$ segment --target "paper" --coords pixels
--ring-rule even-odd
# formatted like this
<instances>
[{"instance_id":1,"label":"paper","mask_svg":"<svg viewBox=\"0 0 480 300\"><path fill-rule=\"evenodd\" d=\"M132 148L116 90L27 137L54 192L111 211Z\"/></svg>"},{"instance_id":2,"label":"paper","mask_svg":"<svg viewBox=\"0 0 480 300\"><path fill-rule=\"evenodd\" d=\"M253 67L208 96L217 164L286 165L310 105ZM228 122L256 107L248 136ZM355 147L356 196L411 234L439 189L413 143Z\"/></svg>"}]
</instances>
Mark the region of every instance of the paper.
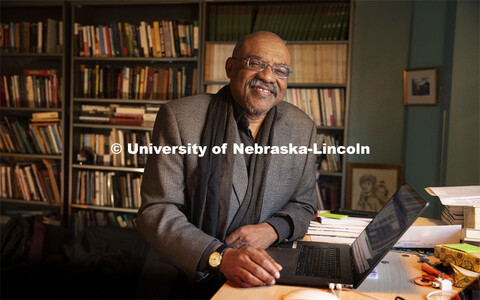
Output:
<instances>
[{"instance_id":1,"label":"paper","mask_svg":"<svg viewBox=\"0 0 480 300\"><path fill-rule=\"evenodd\" d=\"M480 247L468 244L449 244L443 246L453 249L454 249L465 252L466 253L480 253Z\"/></svg>"},{"instance_id":2,"label":"paper","mask_svg":"<svg viewBox=\"0 0 480 300\"><path fill-rule=\"evenodd\" d=\"M341 244L346 244L351 245L355 240L355 238L341 237L321 236L316 235L312 235L311 237L311 241L318 242L330 243Z\"/></svg>"},{"instance_id":3,"label":"paper","mask_svg":"<svg viewBox=\"0 0 480 300\"><path fill-rule=\"evenodd\" d=\"M431 226L427 225L421 225L417 223L411 226L401 237L394 246L396 248L434 248L435 245L442 244L458 243L462 237L461 230L462 225L435 225Z\"/></svg>"},{"instance_id":4,"label":"paper","mask_svg":"<svg viewBox=\"0 0 480 300\"><path fill-rule=\"evenodd\" d=\"M425 189L430 195L438 197L443 205L460 206L480 206L480 186L478 185L476 186L460 186L438 187L429 187Z\"/></svg>"}]
</instances>

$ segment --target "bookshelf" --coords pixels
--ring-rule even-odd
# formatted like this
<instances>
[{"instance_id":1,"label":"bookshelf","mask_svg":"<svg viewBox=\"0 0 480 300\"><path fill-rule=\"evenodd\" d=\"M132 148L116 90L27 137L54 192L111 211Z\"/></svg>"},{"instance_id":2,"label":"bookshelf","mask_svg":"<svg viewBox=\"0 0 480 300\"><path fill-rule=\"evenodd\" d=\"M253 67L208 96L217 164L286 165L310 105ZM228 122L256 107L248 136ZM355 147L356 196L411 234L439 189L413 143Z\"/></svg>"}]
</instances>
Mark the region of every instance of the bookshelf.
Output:
<instances>
[{"instance_id":1,"label":"bookshelf","mask_svg":"<svg viewBox=\"0 0 480 300\"><path fill-rule=\"evenodd\" d=\"M125 227L135 227L135 216L140 204L140 185L146 156L142 154L128 154L127 143L149 144L154 119L160 106L175 99L193 94L200 90L198 75L201 53L199 27L202 21L201 1L71 1L71 71L70 113L73 117L70 121L70 165L68 175L70 224L76 232L86 226L106 224ZM122 145L123 150L120 155L111 153L111 146L115 143Z\"/></svg>"},{"instance_id":2,"label":"bookshelf","mask_svg":"<svg viewBox=\"0 0 480 300\"><path fill-rule=\"evenodd\" d=\"M344 145L348 126L349 80L349 74L351 43L350 29L354 3L348 1L224 1L205 2L203 31L205 52L202 60L201 85L202 90L208 93L214 93L229 82L224 70L225 61L231 54L237 40L246 34L260 30L272 31L284 38L291 53L293 73L289 78L288 92L284 100L296 105L308 114L317 125L318 143L328 145ZM346 159L337 155L326 155L318 158L318 184L324 208L345 207Z\"/></svg>"},{"instance_id":3,"label":"bookshelf","mask_svg":"<svg viewBox=\"0 0 480 300\"><path fill-rule=\"evenodd\" d=\"M316 121L319 139L334 138L330 143L345 143L348 124L349 79L353 1L216 1L192 0L172 1L148 0L132 1L52 0L48 1L2 1L1 89L0 94L2 130L0 155L2 168L1 195L2 209L15 206L41 210L54 209L62 214L65 223L79 229L75 214L82 215L81 226L118 222L118 216L126 223L134 224L133 218L138 208L138 183L143 173L144 156L140 155L110 155L110 145L116 142L148 143L156 112L161 105L180 97L200 92L215 92L228 81L224 74L224 64L239 37L256 29L270 30L284 36L292 54L293 72L289 80L289 93L287 100L304 109ZM56 170L58 201L47 201L55 198L52 188L42 191L51 195L43 197L39 189L36 200L29 199L15 183L15 166L29 169L32 179L36 179L32 163L48 178L48 169L45 162ZM127 186L130 178L131 204L85 201L78 198L82 178L84 187L101 186L104 192L115 176L120 178L116 184ZM334 206L344 206L345 159L337 160L335 169L325 156L324 169L319 171L320 187L335 186ZM4 133L13 125L22 127L33 151L26 146L8 145ZM33 113L58 113L58 119L53 127L29 124ZM35 130L53 145L43 149L35 138ZM57 28L56 39L48 39L48 28ZM26 85L39 87L41 93L30 93ZM333 115L333 119L324 115L328 101ZM24 70L43 70L44 74L24 73ZM55 134L61 135L62 141L55 148ZM167 25L171 33L169 47L166 34ZM322 29L334 24L336 19L336 29ZM102 192L88 189L91 196ZM38 27L44 29L40 40ZM12 43L10 35L18 41Z\"/></svg>"},{"instance_id":4,"label":"bookshelf","mask_svg":"<svg viewBox=\"0 0 480 300\"><path fill-rule=\"evenodd\" d=\"M67 12L64 1L2 1L0 32L2 36L0 48L2 85L0 93L1 134L0 159L2 177L0 198L3 214L22 212L30 214L53 212L55 216L54 221L60 223L65 204L66 188L64 176L67 164L67 131L65 92L66 94L66 50L65 39ZM49 117L41 119L37 117Z\"/></svg>"}]
</instances>

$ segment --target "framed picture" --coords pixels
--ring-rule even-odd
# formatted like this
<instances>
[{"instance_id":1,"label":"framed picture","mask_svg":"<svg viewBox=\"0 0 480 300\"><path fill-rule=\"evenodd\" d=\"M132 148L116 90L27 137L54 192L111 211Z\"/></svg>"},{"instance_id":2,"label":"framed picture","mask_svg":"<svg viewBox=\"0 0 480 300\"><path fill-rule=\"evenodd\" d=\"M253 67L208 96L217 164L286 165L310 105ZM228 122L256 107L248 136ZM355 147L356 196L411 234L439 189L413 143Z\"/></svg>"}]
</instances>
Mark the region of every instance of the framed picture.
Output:
<instances>
[{"instance_id":1,"label":"framed picture","mask_svg":"<svg viewBox=\"0 0 480 300\"><path fill-rule=\"evenodd\" d=\"M418 69L404 70L404 105L438 105L438 99L437 92L438 88L437 73L437 68L430 68L428 69Z\"/></svg>"},{"instance_id":2,"label":"framed picture","mask_svg":"<svg viewBox=\"0 0 480 300\"><path fill-rule=\"evenodd\" d=\"M373 211L379 211L403 183L403 168L401 164L362 163L347 163L347 175L346 200L347 208L356 210Z\"/></svg>"}]
</instances>

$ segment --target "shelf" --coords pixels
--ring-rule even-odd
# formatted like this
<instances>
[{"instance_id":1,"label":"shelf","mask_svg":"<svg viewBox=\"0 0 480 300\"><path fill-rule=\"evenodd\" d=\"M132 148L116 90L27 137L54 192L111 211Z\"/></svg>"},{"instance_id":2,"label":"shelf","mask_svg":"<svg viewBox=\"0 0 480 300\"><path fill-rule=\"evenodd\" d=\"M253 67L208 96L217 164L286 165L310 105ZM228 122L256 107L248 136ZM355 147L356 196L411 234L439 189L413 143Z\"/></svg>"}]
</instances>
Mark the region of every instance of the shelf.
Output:
<instances>
[{"instance_id":1,"label":"shelf","mask_svg":"<svg viewBox=\"0 0 480 300\"><path fill-rule=\"evenodd\" d=\"M2 152L1 151L0 156L5 157L20 158L39 159L50 159L61 160L63 156L59 155L39 154L32 154L18 153L14 153Z\"/></svg>"},{"instance_id":2,"label":"shelf","mask_svg":"<svg viewBox=\"0 0 480 300\"><path fill-rule=\"evenodd\" d=\"M197 62L199 58L195 57L178 57L174 58L170 57L161 57L163 58L155 57L99 57L82 57L76 56L73 61L105 61L110 62L114 61L125 62L146 62L157 63L161 62L166 63L164 62L172 63L179 62L183 63L188 62Z\"/></svg>"},{"instance_id":3,"label":"shelf","mask_svg":"<svg viewBox=\"0 0 480 300\"><path fill-rule=\"evenodd\" d=\"M331 83L288 83L288 87L286 88L345 88L347 84L343 84L337 83L338 84ZM206 81L202 84L207 85L224 85L229 84L229 82L223 81Z\"/></svg>"},{"instance_id":4,"label":"shelf","mask_svg":"<svg viewBox=\"0 0 480 300\"><path fill-rule=\"evenodd\" d=\"M73 100L74 102L93 103L114 103L123 104L121 103L130 104L153 104L158 105L165 104L171 101L172 100L150 100L128 99L118 99L114 98L110 99L94 98L74 98Z\"/></svg>"},{"instance_id":5,"label":"shelf","mask_svg":"<svg viewBox=\"0 0 480 300\"><path fill-rule=\"evenodd\" d=\"M290 41L288 40L284 42L288 45L299 44L348 44L348 41L340 40L332 41L334 40L318 41L312 40L307 41L303 41L299 40L298 41L294 40ZM205 44L229 44L233 45L237 43L237 41L205 41Z\"/></svg>"},{"instance_id":6,"label":"shelf","mask_svg":"<svg viewBox=\"0 0 480 300\"><path fill-rule=\"evenodd\" d=\"M147 124L150 126L134 126L118 125L102 124L98 124L78 123L74 123L73 126L75 128L86 128L107 129L111 129L116 128L114 129L134 130L149 131L153 130L153 122L147 122L152 124Z\"/></svg>"},{"instance_id":7,"label":"shelf","mask_svg":"<svg viewBox=\"0 0 480 300\"><path fill-rule=\"evenodd\" d=\"M0 107L0 111L11 111L16 112L14 111L33 112L40 112L38 111L47 112L62 112L62 108L53 108L35 107Z\"/></svg>"},{"instance_id":8,"label":"shelf","mask_svg":"<svg viewBox=\"0 0 480 300\"><path fill-rule=\"evenodd\" d=\"M346 128L343 126L316 126L318 132L319 131L342 131Z\"/></svg>"},{"instance_id":9,"label":"shelf","mask_svg":"<svg viewBox=\"0 0 480 300\"><path fill-rule=\"evenodd\" d=\"M157 0L140 0L136 1L126 0L116 0L113 2L116 6L133 5L144 5L148 4L153 5L167 5L171 4L175 5L182 4L198 4L202 1L200 0L163 0L160 2ZM87 0L77 0L74 4L81 5L96 6L107 5L111 5L113 1L107 0L101 0L97 1Z\"/></svg>"},{"instance_id":10,"label":"shelf","mask_svg":"<svg viewBox=\"0 0 480 300\"><path fill-rule=\"evenodd\" d=\"M327 176L338 177L342 177L343 173L341 172L332 172L324 171L320 171L319 174L319 176Z\"/></svg>"},{"instance_id":11,"label":"shelf","mask_svg":"<svg viewBox=\"0 0 480 300\"><path fill-rule=\"evenodd\" d=\"M102 206L89 205L75 204L71 204L71 207L77 209L86 209L104 211L120 212L127 213L132 213L136 214L138 211L138 209L126 208L121 208Z\"/></svg>"},{"instance_id":12,"label":"shelf","mask_svg":"<svg viewBox=\"0 0 480 300\"><path fill-rule=\"evenodd\" d=\"M342 83L288 83L288 88L342 88L346 87L346 85Z\"/></svg>"},{"instance_id":13,"label":"shelf","mask_svg":"<svg viewBox=\"0 0 480 300\"><path fill-rule=\"evenodd\" d=\"M4 202L22 204L35 205L46 206L54 208L60 208L60 205L58 204L49 204L48 202L38 201L31 201L20 199L4 198L0 198L0 202Z\"/></svg>"},{"instance_id":14,"label":"shelf","mask_svg":"<svg viewBox=\"0 0 480 300\"><path fill-rule=\"evenodd\" d=\"M127 167L106 166L102 165L90 165L72 164L72 168L77 169L93 170L98 171L111 171L130 172L143 173L145 168Z\"/></svg>"},{"instance_id":15,"label":"shelf","mask_svg":"<svg viewBox=\"0 0 480 300\"><path fill-rule=\"evenodd\" d=\"M46 58L56 58L60 59L63 58L63 55L58 53L1 53L0 55L4 58L8 57L13 58L33 58L37 59Z\"/></svg>"}]
</instances>

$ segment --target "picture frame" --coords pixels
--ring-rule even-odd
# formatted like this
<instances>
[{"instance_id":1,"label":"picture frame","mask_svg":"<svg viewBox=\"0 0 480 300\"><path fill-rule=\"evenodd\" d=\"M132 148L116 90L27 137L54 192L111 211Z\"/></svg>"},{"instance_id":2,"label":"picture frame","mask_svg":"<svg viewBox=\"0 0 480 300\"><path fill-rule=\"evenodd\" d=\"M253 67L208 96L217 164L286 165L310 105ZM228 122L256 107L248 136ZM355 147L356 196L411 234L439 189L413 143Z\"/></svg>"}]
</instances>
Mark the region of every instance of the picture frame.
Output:
<instances>
[{"instance_id":1,"label":"picture frame","mask_svg":"<svg viewBox=\"0 0 480 300\"><path fill-rule=\"evenodd\" d=\"M383 206L400 187L403 182L403 165L399 164L369 163L347 163L346 207L354 210L373 211L378 212Z\"/></svg>"},{"instance_id":2,"label":"picture frame","mask_svg":"<svg viewBox=\"0 0 480 300\"><path fill-rule=\"evenodd\" d=\"M432 68L418 69L407 69L403 71L404 83L404 105L438 105L438 69L435 67Z\"/></svg>"}]
</instances>

